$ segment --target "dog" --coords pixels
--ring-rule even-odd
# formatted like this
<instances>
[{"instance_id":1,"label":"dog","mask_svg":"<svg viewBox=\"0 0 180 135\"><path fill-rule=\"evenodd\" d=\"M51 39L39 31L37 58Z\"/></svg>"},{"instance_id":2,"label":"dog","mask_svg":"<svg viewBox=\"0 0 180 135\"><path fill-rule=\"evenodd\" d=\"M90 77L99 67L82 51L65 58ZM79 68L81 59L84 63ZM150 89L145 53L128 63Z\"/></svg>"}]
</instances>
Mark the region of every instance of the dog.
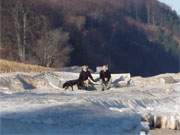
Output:
<instances>
[{"instance_id":1,"label":"dog","mask_svg":"<svg viewBox=\"0 0 180 135\"><path fill-rule=\"evenodd\" d=\"M73 86L76 85L77 85L78 89L82 88L81 87L81 84L79 80L80 79L75 79L77 80L72 80L68 81L63 84L63 87L65 90L69 88L70 86L72 89L73 92Z\"/></svg>"}]
</instances>

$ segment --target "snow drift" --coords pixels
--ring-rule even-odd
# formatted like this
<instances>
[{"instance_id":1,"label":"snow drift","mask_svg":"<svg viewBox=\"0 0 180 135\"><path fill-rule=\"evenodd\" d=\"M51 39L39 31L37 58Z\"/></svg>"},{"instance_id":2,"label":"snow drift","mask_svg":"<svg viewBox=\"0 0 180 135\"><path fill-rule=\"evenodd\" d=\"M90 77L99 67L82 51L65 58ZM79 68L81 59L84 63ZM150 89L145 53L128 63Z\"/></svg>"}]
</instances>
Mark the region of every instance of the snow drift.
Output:
<instances>
[{"instance_id":1,"label":"snow drift","mask_svg":"<svg viewBox=\"0 0 180 135\"><path fill-rule=\"evenodd\" d=\"M39 73L41 74L34 73L32 74L22 73L0 74L0 93L1 117L1 134L46 134L89 134L112 134L135 135L139 135L142 130L148 134L149 129L155 127L162 128L179 129L180 121L180 82L179 84L180 74L166 74L147 78L135 77L131 78L128 74L120 74L112 75L114 82L119 84L107 91L102 92L98 88L93 91L78 90L72 91L71 90L65 91L60 87L62 83L67 80L75 79L79 76L77 73L63 72L55 72L51 73ZM118 82L129 80L131 79L134 85L122 85ZM92 75L97 78L97 74Z\"/></svg>"}]
</instances>

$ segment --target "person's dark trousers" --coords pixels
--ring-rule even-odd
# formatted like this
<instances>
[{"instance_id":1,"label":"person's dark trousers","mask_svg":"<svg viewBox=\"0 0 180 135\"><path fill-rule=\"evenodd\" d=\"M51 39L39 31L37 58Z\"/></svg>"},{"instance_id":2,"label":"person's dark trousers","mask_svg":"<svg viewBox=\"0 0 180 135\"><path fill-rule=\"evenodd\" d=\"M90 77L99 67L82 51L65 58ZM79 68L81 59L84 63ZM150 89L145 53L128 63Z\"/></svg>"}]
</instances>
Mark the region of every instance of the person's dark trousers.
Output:
<instances>
[{"instance_id":1,"label":"person's dark trousers","mask_svg":"<svg viewBox=\"0 0 180 135\"><path fill-rule=\"evenodd\" d=\"M101 89L102 91L107 90L111 88L111 84L112 80L110 79L109 81L105 82L101 80Z\"/></svg>"}]
</instances>

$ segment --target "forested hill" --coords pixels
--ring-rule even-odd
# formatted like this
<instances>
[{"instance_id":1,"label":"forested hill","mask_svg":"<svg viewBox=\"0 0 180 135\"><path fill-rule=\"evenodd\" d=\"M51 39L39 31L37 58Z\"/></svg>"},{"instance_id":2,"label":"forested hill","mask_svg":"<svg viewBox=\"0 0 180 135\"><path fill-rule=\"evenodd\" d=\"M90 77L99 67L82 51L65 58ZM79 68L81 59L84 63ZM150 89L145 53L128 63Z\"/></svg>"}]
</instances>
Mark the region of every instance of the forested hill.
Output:
<instances>
[{"instance_id":1,"label":"forested hill","mask_svg":"<svg viewBox=\"0 0 180 135\"><path fill-rule=\"evenodd\" d=\"M180 72L180 18L175 11L166 5L155 0L1 0L1 36L0 53L2 58L36 64L44 66L49 66L56 67L87 64L92 68L105 63L109 64L112 72L129 72L133 75L138 75L147 76L169 72Z\"/></svg>"}]
</instances>

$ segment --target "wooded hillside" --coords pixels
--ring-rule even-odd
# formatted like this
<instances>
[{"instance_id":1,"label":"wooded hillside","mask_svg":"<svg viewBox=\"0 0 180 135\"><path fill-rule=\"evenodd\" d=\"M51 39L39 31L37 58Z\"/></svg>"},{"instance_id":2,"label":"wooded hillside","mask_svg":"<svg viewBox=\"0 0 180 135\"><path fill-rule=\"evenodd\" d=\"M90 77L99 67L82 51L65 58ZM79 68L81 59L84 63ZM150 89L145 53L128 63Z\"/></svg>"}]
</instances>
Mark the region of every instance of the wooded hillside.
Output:
<instances>
[{"instance_id":1,"label":"wooded hillside","mask_svg":"<svg viewBox=\"0 0 180 135\"><path fill-rule=\"evenodd\" d=\"M129 72L133 75L141 75L146 76L169 72L180 72L180 17L168 6L155 0L1 0L1 35L0 50L1 58L50 67L59 67L66 66L87 64L93 69L97 66L105 63L109 64L112 72Z\"/></svg>"}]
</instances>

